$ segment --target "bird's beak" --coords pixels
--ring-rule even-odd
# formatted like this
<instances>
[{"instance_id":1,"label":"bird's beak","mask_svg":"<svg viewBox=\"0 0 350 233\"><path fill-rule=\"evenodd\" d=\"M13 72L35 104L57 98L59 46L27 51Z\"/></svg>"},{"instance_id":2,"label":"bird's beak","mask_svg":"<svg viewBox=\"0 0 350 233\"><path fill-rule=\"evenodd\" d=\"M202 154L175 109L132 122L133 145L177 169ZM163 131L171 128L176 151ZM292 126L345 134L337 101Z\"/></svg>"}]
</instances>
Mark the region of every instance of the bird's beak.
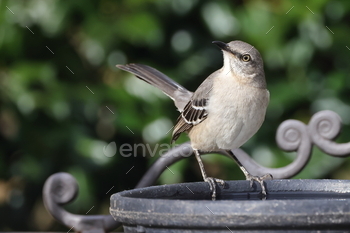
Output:
<instances>
[{"instance_id":1,"label":"bird's beak","mask_svg":"<svg viewBox=\"0 0 350 233\"><path fill-rule=\"evenodd\" d=\"M230 50L228 45L226 43L219 41L213 41L212 43L217 45L218 47L224 51L231 52L231 50Z\"/></svg>"}]
</instances>

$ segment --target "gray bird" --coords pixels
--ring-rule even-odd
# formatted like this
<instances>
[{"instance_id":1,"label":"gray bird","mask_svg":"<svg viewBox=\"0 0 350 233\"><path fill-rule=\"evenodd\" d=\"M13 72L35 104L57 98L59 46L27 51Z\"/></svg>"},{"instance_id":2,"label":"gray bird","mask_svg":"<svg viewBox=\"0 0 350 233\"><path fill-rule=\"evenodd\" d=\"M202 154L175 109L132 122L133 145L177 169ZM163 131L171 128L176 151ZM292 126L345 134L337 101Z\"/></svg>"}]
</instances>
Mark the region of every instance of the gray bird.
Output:
<instances>
[{"instance_id":1,"label":"gray bird","mask_svg":"<svg viewBox=\"0 0 350 233\"><path fill-rule=\"evenodd\" d=\"M207 77L194 93L189 91L174 81L164 74L155 69L145 65L137 64L117 65L117 67L133 74L140 79L160 89L174 101L177 108L181 113L174 127L172 138L172 142L178 139L181 133L186 132L188 133L195 156L199 164L204 181L208 182L212 195L214 201L216 197L216 182L222 185L225 184L223 180L210 177L207 176L200 156L201 153L223 151L235 160L245 175L247 180L250 180L251 186L253 181L258 181L261 186L263 195L266 196L263 180L273 178L269 173L260 177L251 175L242 165L233 153L232 150L240 147L254 135L261 126L265 118L266 111L269 101L269 92L266 87L265 76L263 66L263 61L260 54L257 49L247 43L240 41L233 41L227 44L219 41L212 42L223 50L224 66Z\"/></svg>"}]
</instances>

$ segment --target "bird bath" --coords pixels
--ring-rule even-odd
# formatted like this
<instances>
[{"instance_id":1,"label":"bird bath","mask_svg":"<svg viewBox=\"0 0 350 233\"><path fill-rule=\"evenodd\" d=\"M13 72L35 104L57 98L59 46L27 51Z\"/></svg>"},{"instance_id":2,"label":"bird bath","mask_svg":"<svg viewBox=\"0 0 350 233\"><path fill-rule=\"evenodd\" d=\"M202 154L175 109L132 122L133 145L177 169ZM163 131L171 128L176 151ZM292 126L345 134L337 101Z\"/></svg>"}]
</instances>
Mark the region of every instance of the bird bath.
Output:
<instances>
[{"instance_id":1,"label":"bird bath","mask_svg":"<svg viewBox=\"0 0 350 233\"><path fill-rule=\"evenodd\" d=\"M218 186L218 196L216 201L212 201L208 184L204 182L156 186L125 191L114 194L111 198L110 207L110 212L114 219L123 224L125 232L227 232L241 230L245 232L266 230L276 232L288 230L348 230L350 225L350 181L346 180L267 180L266 185L268 194L266 200L261 200L260 187L256 182L251 189L248 181L227 181L225 188Z\"/></svg>"}]
</instances>

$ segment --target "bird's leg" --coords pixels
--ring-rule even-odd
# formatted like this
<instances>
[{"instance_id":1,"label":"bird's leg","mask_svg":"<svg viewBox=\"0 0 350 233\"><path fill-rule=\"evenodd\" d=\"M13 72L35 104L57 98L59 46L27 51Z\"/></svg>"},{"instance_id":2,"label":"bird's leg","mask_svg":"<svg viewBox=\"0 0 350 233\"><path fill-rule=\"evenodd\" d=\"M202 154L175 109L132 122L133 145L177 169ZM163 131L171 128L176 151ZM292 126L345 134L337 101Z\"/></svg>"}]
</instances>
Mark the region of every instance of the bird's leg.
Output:
<instances>
[{"instance_id":1,"label":"bird's leg","mask_svg":"<svg viewBox=\"0 0 350 233\"><path fill-rule=\"evenodd\" d=\"M272 175L270 174L266 174L262 176L254 176L250 174L237 158L231 150L227 150L227 153L233 158L240 168L244 174L246 178L246 180L249 180L250 182L250 187L252 187L253 183L253 181L257 181L260 184L262 192L263 198L266 198L266 191L264 183L264 180L269 180L273 179Z\"/></svg>"},{"instance_id":2,"label":"bird's leg","mask_svg":"<svg viewBox=\"0 0 350 233\"><path fill-rule=\"evenodd\" d=\"M223 187L225 184L224 180L219 179L210 177L207 176L205 171L203 163L201 159L199 151L197 149L193 149L194 153L199 165L204 181L208 183L212 192L212 200L215 200L216 198L216 182L220 183Z\"/></svg>"}]
</instances>

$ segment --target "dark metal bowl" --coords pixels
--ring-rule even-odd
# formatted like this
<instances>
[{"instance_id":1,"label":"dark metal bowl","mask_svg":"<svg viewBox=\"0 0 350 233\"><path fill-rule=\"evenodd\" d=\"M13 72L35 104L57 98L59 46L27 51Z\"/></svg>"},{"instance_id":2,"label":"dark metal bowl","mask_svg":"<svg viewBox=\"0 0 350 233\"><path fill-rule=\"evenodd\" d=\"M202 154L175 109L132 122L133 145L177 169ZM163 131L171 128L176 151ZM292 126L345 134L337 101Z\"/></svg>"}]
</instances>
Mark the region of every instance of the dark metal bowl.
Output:
<instances>
[{"instance_id":1,"label":"dark metal bowl","mask_svg":"<svg viewBox=\"0 0 350 233\"><path fill-rule=\"evenodd\" d=\"M116 221L123 223L125 232L228 232L241 231L248 232L300 230L350 230L350 181L346 180L270 180L265 182L268 194L266 200L261 200L260 187L255 183L251 189L248 181L227 181L225 188L218 186L217 201L212 201L208 184L204 182L156 186L120 192L111 196L110 213Z\"/></svg>"}]
</instances>

